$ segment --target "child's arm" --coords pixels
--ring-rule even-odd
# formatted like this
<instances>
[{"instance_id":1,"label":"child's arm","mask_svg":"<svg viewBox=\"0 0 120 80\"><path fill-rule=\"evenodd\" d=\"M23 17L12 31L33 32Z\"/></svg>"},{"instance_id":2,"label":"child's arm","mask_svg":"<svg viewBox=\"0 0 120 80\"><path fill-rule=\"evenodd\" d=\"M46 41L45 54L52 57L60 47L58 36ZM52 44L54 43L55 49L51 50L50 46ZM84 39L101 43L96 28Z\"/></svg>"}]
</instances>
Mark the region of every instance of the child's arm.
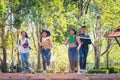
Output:
<instances>
[{"instance_id":1,"label":"child's arm","mask_svg":"<svg viewBox=\"0 0 120 80\"><path fill-rule=\"evenodd\" d=\"M77 37L77 41L79 45L78 45L77 49L78 51L81 47L82 43L79 37L78 39Z\"/></svg>"},{"instance_id":2,"label":"child's arm","mask_svg":"<svg viewBox=\"0 0 120 80\"><path fill-rule=\"evenodd\" d=\"M67 46L69 38L67 38L64 44Z\"/></svg>"},{"instance_id":3,"label":"child's arm","mask_svg":"<svg viewBox=\"0 0 120 80\"><path fill-rule=\"evenodd\" d=\"M17 51L15 50L19 49L20 45L20 43L19 45L20 41L19 39L17 45L14 50Z\"/></svg>"},{"instance_id":4,"label":"child's arm","mask_svg":"<svg viewBox=\"0 0 120 80\"><path fill-rule=\"evenodd\" d=\"M49 39L48 39L51 46L52 48L53 46L53 42Z\"/></svg>"}]
</instances>

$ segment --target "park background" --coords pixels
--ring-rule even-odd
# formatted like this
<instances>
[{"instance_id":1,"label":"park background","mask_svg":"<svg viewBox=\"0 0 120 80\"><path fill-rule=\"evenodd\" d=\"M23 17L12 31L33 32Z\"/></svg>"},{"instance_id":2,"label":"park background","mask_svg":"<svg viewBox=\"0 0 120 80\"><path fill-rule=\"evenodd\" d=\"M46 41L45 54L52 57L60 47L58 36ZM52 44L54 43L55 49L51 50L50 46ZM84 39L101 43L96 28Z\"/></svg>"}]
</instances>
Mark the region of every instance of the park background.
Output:
<instances>
[{"instance_id":1,"label":"park background","mask_svg":"<svg viewBox=\"0 0 120 80\"><path fill-rule=\"evenodd\" d=\"M51 68L54 68L55 71L59 71L61 72L68 71L70 66L69 65L68 57L67 48L64 44L66 37L67 37L69 28L75 28L78 32L79 34L80 30L80 27L84 25L87 26L87 32L90 34L92 41L93 44L88 47L90 47L88 56L87 61L87 70L94 69L108 68L110 66L118 66L119 68L120 62L120 48L117 44L113 37L109 39L104 37L105 35L106 34L111 32L115 30L120 24L120 0L0 0L0 53L0 68L2 72L4 72L11 71L11 67L15 65L17 65L19 69L18 70L19 72L20 68L20 60L19 51L15 52L14 50L20 37L20 31L24 30L28 33L32 47L32 49L30 53L30 59L29 61L32 67L36 70L41 70L42 68L42 63L40 51L38 42L39 42L41 30L46 29L50 31L51 33L51 38L54 44L54 48L52 50L52 55Z\"/></svg>"}]
</instances>

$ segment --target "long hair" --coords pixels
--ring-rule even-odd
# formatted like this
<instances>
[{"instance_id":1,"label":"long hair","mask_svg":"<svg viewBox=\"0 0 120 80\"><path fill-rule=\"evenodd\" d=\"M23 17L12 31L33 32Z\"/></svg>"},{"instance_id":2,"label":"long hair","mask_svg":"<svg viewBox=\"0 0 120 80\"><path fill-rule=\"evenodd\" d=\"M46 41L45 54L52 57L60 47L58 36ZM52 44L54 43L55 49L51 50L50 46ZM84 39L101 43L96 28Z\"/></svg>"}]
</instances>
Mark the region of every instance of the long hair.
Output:
<instances>
[{"instance_id":1,"label":"long hair","mask_svg":"<svg viewBox=\"0 0 120 80\"><path fill-rule=\"evenodd\" d=\"M74 28L70 28L69 31L71 30L74 31L74 35L78 34L77 33L77 32Z\"/></svg>"},{"instance_id":2,"label":"long hair","mask_svg":"<svg viewBox=\"0 0 120 80\"><path fill-rule=\"evenodd\" d=\"M25 38L29 38L27 32L24 31L21 31L21 35L23 32L25 33Z\"/></svg>"}]
</instances>

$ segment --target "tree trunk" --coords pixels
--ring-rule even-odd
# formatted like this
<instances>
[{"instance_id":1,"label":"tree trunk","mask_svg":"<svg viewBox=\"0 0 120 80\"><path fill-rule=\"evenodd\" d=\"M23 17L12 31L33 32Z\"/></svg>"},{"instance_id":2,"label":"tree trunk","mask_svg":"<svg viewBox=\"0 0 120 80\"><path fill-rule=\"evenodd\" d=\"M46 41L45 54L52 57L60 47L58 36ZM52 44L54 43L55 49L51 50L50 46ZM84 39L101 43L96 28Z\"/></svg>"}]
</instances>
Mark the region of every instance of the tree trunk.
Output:
<instances>
[{"instance_id":1,"label":"tree trunk","mask_svg":"<svg viewBox=\"0 0 120 80\"><path fill-rule=\"evenodd\" d=\"M14 61L13 58L14 46L14 39L12 31L13 26L11 25L10 26L10 30L11 42L12 42L11 45L12 45L11 56L12 64L11 62L12 72L13 72ZM10 18L10 24L14 24L13 23L13 21L12 17L13 17L11 13ZM11 3L8 4L11 6ZM10 10L11 11L12 11L11 7Z\"/></svg>"},{"instance_id":2,"label":"tree trunk","mask_svg":"<svg viewBox=\"0 0 120 80\"><path fill-rule=\"evenodd\" d=\"M110 67L109 66L109 50L106 55L106 68Z\"/></svg>"},{"instance_id":3,"label":"tree trunk","mask_svg":"<svg viewBox=\"0 0 120 80\"><path fill-rule=\"evenodd\" d=\"M1 62L0 66L1 72L3 68L2 64L3 66L3 61L0 56L0 64Z\"/></svg>"},{"instance_id":4,"label":"tree trunk","mask_svg":"<svg viewBox=\"0 0 120 80\"><path fill-rule=\"evenodd\" d=\"M83 0L79 0L78 2L78 6L79 12L80 10L79 16L82 16L83 14L83 5L84 1Z\"/></svg>"},{"instance_id":5,"label":"tree trunk","mask_svg":"<svg viewBox=\"0 0 120 80\"><path fill-rule=\"evenodd\" d=\"M14 41L13 43L14 39L13 41L13 35L11 33L12 42L12 46L11 57L12 62L11 65L12 69L14 65L13 55L14 47ZM13 68L12 71L13 73Z\"/></svg>"},{"instance_id":6,"label":"tree trunk","mask_svg":"<svg viewBox=\"0 0 120 80\"><path fill-rule=\"evenodd\" d=\"M95 58L95 69L99 69L100 67L100 56L101 58L100 51L100 45L96 46L94 46L94 50Z\"/></svg>"},{"instance_id":7,"label":"tree trunk","mask_svg":"<svg viewBox=\"0 0 120 80\"><path fill-rule=\"evenodd\" d=\"M3 56L3 61L2 68L3 66L2 70L3 72L7 72L7 62L6 61L7 59L6 46L5 33L3 25L1 29L2 29L2 35L1 36L2 40L2 44Z\"/></svg>"},{"instance_id":8,"label":"tree trunk","mask_svg":"<svg viewBox=\"0 0 120 80\"><path fill-rule=\"evenodd\" d=\"M100 55L98 47L100 46L95 46L97 47L94 47L95 59L95 69L99 69L100 67Z\"/></svg>"},{"instance_id":9,"label":"tree trunk","mask_svg":"<svg viewBox=\"0 0 120 80\"><path fill-rule=\"evenodd\" d=\"M17 51L17 60L18 58L17 67L17 71L20 72L22 68L21 69L21 65L20 54L18 50ZM17 42L16 42L18 45L19 35L19 30L17 30Z\"/></svg>"},{"instance_id":10,"label":"tree trunk","mask_svg":"<svg viewBox=\"0 0 120 80\"><path fill-rule=\"evenodd\" d=\"M37 27L36 30L37 34L36 32L38 40L38 59L37 68L38 70L41 69L41 64L40 57L41 51L39 43L40 39L39 33L40 31ZM39 25L38 24L38 26L39 26Z\"/></svg>"},{"instance_id":11,"label":"tree trunk","mask_svg":"<svg viewBox=\"0 0 120 80\"><path fill-rule=\"evenodd\" d=\"M40 62L40 51L38 54L38 59L37 66L37 70L41 69Z\"/></svg>"},{"instance_id":12,"label":"tree trunk","mask_svg":"<svg viewBox=\"0 0 120 80\"><path fill-rule=\"evenodd\" d=\"M18 45L19 35L19 30L17 30L17 42L16 42ZM20 61L19 52L18 50L17 53L18 63Z\"/></svg>"},{"instance_id":13,"label":"tree trunk","mask_svg":"<svg viewBox=\"0 0 120 80\"><path fill-rule=\"evenodd\" d=\"M102 29L100 23L100 18L97 18L101 16L96 16L96 25L95 23L96 27L95 25L93 33L95 41L94 42L94 46L95 60L95 69L99 69L100 67L100 62L101 52L102 40L103 34L102 33Z\"/></svg>"},{"instance_id":14,"label":"tree trunk","mask_svg":"<svg viewBox=\"0 0 120 80\"><path fill-rule=\"evenodd\" d=\"M95 69L99 69L100 67L100 54L97 54L96 59L95 65Z\"/></svg>"}]
</instances>

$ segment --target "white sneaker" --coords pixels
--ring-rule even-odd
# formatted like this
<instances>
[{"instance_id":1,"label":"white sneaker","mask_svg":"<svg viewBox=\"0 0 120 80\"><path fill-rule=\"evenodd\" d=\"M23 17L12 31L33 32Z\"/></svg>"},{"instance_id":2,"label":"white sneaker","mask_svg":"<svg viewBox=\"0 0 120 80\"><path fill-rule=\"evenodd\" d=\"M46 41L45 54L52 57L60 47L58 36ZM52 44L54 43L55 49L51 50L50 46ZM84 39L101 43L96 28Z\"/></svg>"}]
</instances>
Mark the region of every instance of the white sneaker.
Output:
<instances>
[{"instance_id":1,"label":"white sneaker","mask_svg":"<svg viewBox=\"0 0 120 80\"><path fill-rule=\"evenodd\" d=\"M85 71L83 70L85 69L80 69L81 72Z\"/></svg>"},{"instance_id":2,"label":"white sneaker","mask_svg":"<svg viewBox=\"0 0 120 80\"><path fill-rule=\"evenodd\" d=\"M47 66L47 69L50 70L50 66Z\"/></svg>"},{"instance_id":3,"label":"white sneaker","mask_svg":"<svg viewBox=\"0 0 120 80\"><path fill-rule=\"evenodd\" d=\"M20 73L24 74L27 72L23 71Z\"/></svg>"},{"instance_id":4,"label":"white sneaker","mask_svg":"<svg viewBox=\"0 0 120 80\"><path fill-rule=\"evenodd\" d=\"M74 72L78 72L78 69L77 66L74 70Z\"/></svg>"},{"instance_id":5,"label":"white sneaker","mask_svg":"<svg viewBox=\"0 0 120 80\"><path fill-rule=\"evenodd\" d=\"M44 69L43 73L46 74L46 71Z\"/></svg>"},{"instance_id":6,"label":"white sneaker","mask_svg":"<svg viewBox=\"0 0 120 80\"><path fill-rule=\"evenodd\" d=\"M28 69L31 73L32 71L32 67L28 67Z\"/></svg>"},{"instance_id":7,"label":"white sneaker","mask_svg":"<svg viewBox=\"0 0 120 80\"><path fill-rule=\"evenodd\" d=\"M88 71L85 69L81 69L80 72L82 73L86 73Z\"/></svg>"}]
</instances>

